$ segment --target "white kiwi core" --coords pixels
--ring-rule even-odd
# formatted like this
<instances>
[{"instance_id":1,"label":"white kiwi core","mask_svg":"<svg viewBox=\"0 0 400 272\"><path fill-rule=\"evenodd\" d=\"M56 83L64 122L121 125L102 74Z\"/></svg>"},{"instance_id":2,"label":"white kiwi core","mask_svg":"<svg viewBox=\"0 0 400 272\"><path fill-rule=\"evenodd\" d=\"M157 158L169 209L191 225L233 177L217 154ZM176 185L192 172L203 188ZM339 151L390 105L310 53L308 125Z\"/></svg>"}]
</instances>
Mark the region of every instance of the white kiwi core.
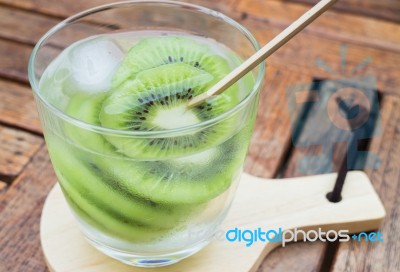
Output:
<instances>
[{"instance_id":1,"label":"white kiwi core","mask_svg":"<svg viewBox=\"0 0 400 272\"><path fill-rule=\"evenodd\" d=\"M200 122L199 118L195 114L192 110L187 109L185 105L184 104L180 105L174 106L170 108L163 108L157 111L151 121L152 124L160 128L165 129L174 129L188 126L196 124Z\"/></svg>"}]
</instances>

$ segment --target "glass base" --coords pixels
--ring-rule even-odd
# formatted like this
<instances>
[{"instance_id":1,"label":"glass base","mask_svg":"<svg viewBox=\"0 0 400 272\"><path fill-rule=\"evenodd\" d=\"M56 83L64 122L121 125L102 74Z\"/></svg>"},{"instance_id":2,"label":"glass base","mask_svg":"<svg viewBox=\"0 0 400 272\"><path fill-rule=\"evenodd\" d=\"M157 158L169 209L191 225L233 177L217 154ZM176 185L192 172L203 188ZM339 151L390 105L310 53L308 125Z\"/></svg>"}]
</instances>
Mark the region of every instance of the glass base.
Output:
<instances>
[{"instance_id":1,"label":"glass base","mask_svg":"<svg viewBox=\"0 0 400 272\"><path fill-rule=\"evenodd\" d=\"M128 265L133 266L148 268L160 267L165 266L171 265L180 261L196 253L205 247L209 242L208 240L195 245L193 247L180 251L164 254L155 255L151 256L147 255L146 256L134 254L135 253L124 252L110 247L90 239L89 237L85 236L88 241L92 245L98 250L108 256Z\"/></svg>"}]
</instances>

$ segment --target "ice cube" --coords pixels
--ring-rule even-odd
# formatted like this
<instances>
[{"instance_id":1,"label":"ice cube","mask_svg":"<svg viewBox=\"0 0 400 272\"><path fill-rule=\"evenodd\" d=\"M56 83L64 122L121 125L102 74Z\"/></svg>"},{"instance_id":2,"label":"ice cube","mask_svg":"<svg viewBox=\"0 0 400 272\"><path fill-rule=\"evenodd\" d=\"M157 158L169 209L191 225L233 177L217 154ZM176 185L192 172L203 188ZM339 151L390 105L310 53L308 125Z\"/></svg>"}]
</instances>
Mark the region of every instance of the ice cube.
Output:
<instances>
[{"instance_id":1,"label":"ice cube","mask_svg":"<svg viewBox=\"0 0 400 272\"><path fill-rule=\"evenodd\" d=\"M46 99L54 106L60 109L65 109L67 105L68 98L61 88L63 83L69 75L69 70L65 68L65 66L62 60L64 55L62 53L54 59L49 65L43 74L39 84L41 92Z\"/></svg>"},{"instance_id":2,"label":"ice cube","mask_svg":"<svg viewBox=\"0 0 400 272\"><path fill-rule=\"evenodd\" d=\"M82 42L76 46L71 48L68 54L68 64L70 72L66 88L73 89L68 92L73 92L77 91L89 93L97 93L109 90L111 86L111 80L124 55L123 52L115 42L109 39L103 38L97 38Z\"/></svg>"}]
</instances>

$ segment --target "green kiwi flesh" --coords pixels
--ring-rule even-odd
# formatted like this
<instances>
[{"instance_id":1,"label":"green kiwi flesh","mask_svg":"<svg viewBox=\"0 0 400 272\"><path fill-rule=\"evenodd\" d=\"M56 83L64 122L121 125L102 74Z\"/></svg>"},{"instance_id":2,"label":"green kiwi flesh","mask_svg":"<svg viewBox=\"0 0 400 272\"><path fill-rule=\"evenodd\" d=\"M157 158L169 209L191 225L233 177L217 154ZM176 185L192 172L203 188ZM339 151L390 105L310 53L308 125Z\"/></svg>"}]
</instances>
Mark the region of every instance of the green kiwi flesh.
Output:
<instances>
[{"instance_id":1,"label":"green kiwi flesh","mask_svg":"<svg viewBox=\"0 0 400 272\"><path fill-rule=\"evenodd\" d=\"M245 145L234 139L241 136L235 136L219 146L210 148L204 151L182 157L162 160L154 160L150 161L134 160L118 152L102 135L75 127L66 126L67 135L78 147L87 149L91 153L97 153L101 148L101 154L87 155L87 160L93 165L114 177L117 182L130 193L157 203L178 205L185 204L201 204L217 196L228 188L240 168L243 156L242 152L246 150ZM102 95L96 98L92 96L81 96L77 95L70 102L69 114L78 119L94 124L98 123L98 113L95 109L99 109L104 99Z\"/></svg>"},{"instance_id":2,"label":"green kiwi flesh","mask_svg":"<svg viewBox=\"0 0 400 272\"><path fill-rule=\"evenodd\" d=\"M135 79L124 84L116 91L106 98L99 116L101 126L118 130L147 131L165 130L198 124L221 114L236 104L236 100L227 94L220 95L192 109L187 109L186 105L191 98L201 93L200 88L214 77L206 72L183 63L175 63L153 68L139 73ZM222 142L231 136L234 125L230 120L225 120L217 125L194 132L172 137L133 137L129 138L106 136L108 141L120 152L132 158L158 159L175 157L199 152Z\"/></svg>"},{"instance_id":3,"label":"green kiwi flesh","mask_svg":"<svg viewBox=\"0 0 400 272\"><path fill-rule=\"evenodd\" d=\"M168 134L176 136L151 137L133 136L116 136L117 133L102 134L90 129L84 129L71 124L65 124L64 132L70 146L57 139L57 136L47 137L50 154L63 190L74 211L85 217L89 223L113 236L137 242L145 242L165 236L182 227L189 217L201 211L207 202L221 195L238 176L247 148L246 138L250 130L244 129L238 134L236 120L228 119L210 127L189 130L190 132ZM233 108L239 101L238 90L236 86L192 109L187 109L186 105L191 98L206 91L231 70L226 60L213 52L205 45L184 37L168 36L144 39L132 47L113 78L112 89L107 92L96 95L74 94L68 103L67 112L71 117L87 123L120 131L147 132L172 130L192 126L214 118Z\"/></svg>"}]
</instances>

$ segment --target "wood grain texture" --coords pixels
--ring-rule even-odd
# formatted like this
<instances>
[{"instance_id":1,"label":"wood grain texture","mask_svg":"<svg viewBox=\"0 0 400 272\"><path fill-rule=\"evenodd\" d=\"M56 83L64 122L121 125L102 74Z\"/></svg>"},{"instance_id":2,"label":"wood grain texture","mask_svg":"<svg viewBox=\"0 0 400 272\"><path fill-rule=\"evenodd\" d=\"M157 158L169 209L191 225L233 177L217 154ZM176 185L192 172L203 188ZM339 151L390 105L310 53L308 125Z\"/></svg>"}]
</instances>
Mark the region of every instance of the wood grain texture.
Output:
<instances>
[{"instance_id":1,"label":"wood grain texture","mask_svg":"<svg viewBox=\"0 0 400 272\"><path fill-rule=\"evenodd\" d=\"M20 0L16 1L12 0L0 0L0 3L6 4L10 6L35 12L42 13L56 17L64 18L87 9L101 5L108 4L112 3L111 1L105 0L75 1L72 3L68 1L59 1L37 0L34 1L30 0ZM239 0L224 0L220 1L198 0L183 0L180 2L186 2L204 6L208 7L228 13L236 6Z\"/></svg>"},{"instance_id":2,"label":"wood grain texture","mask_svg":"<svg viewBox=\"0 0 400 272\"><path fill-rule=\"evenodd\" d=\"M378 49L387 50L400 53L400 29L396 23L384 21L373 18L356 16L331 9L304 30L304 32L345 42L373 47ZM288 25L299 17L311 7L309 5L279 1L261 0L241 0L237 7L237 11L244 12L249 16L280 26ZM338 1L335 5L343 1Z\"/></svg>"},{"instance_id":3,"label":"wood grain texture","mask_svg":"<svg viewBox=\"0 0 400 272\"><path fill-rule=\"evenodd\" d=\"M7 187L7 183L1 180L0 181L0 195L4 193L5 193L5 191Z\"/></svg>"},{"instance_id":4,"label":"wood grain texture","mask_svg":"<svg viewBox=\"0 0 400 272\"><path fill-rule=\"evenodd\" d=\"M396 0L382 0L378 1L374 0L341 0L336 4L334 8L340 11L364 16L373 17L386 20L393 21L400 24L400 2ZM285 1L289 1L305 3L311 4L315 4L318 0L282 0Z\"/></svg>"},{"instance_id":5,"label":"wood grain texture","mask_svg":"<svg viewBox=\"0 0 400 272\"><path fill-rule=\"evenodd\" d=\"M320 271L321 262L323 258L325 252L326 244L319 242L315 242L311 243L307 242L305 243L297 243L289 244L284 248L277 248L266 257L263 262L259 268L258 272L269 272L292 271L303 271L305 272Z\"/></svg>"},{"instance_id":6,"label":"wood grain texture","mask_svg":"<svg viewBox=\"0 0 400 272\"><path fill-rule=\"evenodd\" d=\"M3 60L0 64L0 76L10 79L27 83L28 79L26 72L29 58L32 51L33 46L43 34L56 24L61 21L62 17L66 17L84 9L109 2L104 0L83 2L79 1L72 5L68 2L62 1L58 3L45 1L39 1L34 6L30 0L26 1L19 1L3 2L9 5L25 9L29 11L18 10L12 7L2 7L0 10L0 37L5 38L0 40L0 56ZM88 36L88 34L102 33L109 30L106 22L104 26L85 24L81 23L63 31L62 35L57 36L57 40L52 41L52 44L58 46L65 46L71 42ZM221 4L211 6L228 8L230 4L235 3L235 0ZM126 17L126 22L132 22L132 18L129 13L117 14ZM33 13L37 11L50 14L53 16L60 16L60 18L55 18L40 14ZM195 3L204 3L204 1L187 1ZM55 52L51 52L50 57L58 53L55 49ZM136 18L136 20L140 20L144 18ZM110 20L114 20L111 16Z\"/></svg>"},{"instance_id":7,"label":"wood grain texture","mask_svg":"<svg viewBox=\"0 0 400 272\"><path fill-rule=\"evenodd\" d=\"M277 169L283 158L286 146L290 143L290 117L287 110L286 90L287 84L292 84L309 81L310 77L289 69L284 69L280 66L271 65L267 65L266 75L263 90L261 91L260 106L257 116L256 124L248 155L245 167L246 171L259 177L270 178L274 177Z\"/></svg>"},{"instance_id":8,"label":"wood grain texture","mask_svg":"<svg viewBox=\"0 0 400 272\"><path fill-rule=\"evenodd\" d=\"M11 40L13 40L24 43L33 44L44 34L53 26L61 20L48 17L38 14L17 9L8 7L7 6L0 8L0 16L1 20L0 29L0 37Z\"/></svg>"},{"instance_id":9,"label":"wood grain texture","mask_svg":"<svg viewBox=\"0 0 400 272\"><path fill-rule=\"evenodd\" d=\"M30 45L35 45L36 43L44 34L61 21L61 19L48 16L10 7L2 7L0 10L1 25L0 23L0 37L4 39L11 40ZM94 34L102 30L101 26L92 25L90 24L81 23L72 25L63 31L62 35L57 36L57 40L53 40L52 44L60 47L64 47L69 44L73 40L84 38L91 34Z\"/></svg>"},{"instance_id":10,"label":"wood grain texture","mask_svg":"<svg viewBox=\"0 0 400 272\"><path fill-rule=\"evenodd\" d=\"M322 263L328 244L318 241L311 243L295 243L289 244L284 248L278 247L266 257L260 267L258 272L269 272L292 271L320 271ZM283 177L290 177L291 173L287 172Z\"/></svg>"},{"instance_id":11,"label":"wood grain texture","mask_svg":"<svg viewBox=\"0 0 400 272\"><path fill-rule=\"evenodd\" d=\"M23 43L30 45L34 45L45 33L62 20L62 18L51 17L33 12L33 10L25 10L9 6L0 7L0 38ZM72 25L68 28L64 29L62 35L57 36L57 40L52 40L52 44L62 47L68 45L73 41L84 38L97 33L101 33L105 31L109 31L104 21L99 21L98 24L81 23ZM229 4L232 4L235 0L230 0L233 2L218 2L212 7L222 10L230 9ZM126 21L132 24L143 19L135 17L129 16L129 14L124 14L127 15ZM188 2L198 4L203 4L210 3L206 0L196 0L194 1L185 1ZM65 13L64 9L61 17L65 17L72 14ZM109 16L110 24L115 21L113 16ZM15 2L16 6L18 6L19 2ZM102 1L105 3L109 3L109 1ZM87 5L82 5L86 7Z\"/></svg>"},{"instance_id":12,"label":"wood grain texture","mask_svg":"<svg viewBox=\"0 0 400 272\"><path fill-rule=\"evenodd\" d=\"M27 84L28 82L28 74L27 74L29 58L30 58L32 52L33 46L13 41L6 40L0 39L0 56L2 60L0 63L0 77L4 78L9 79ZM55 57L60 53L61 49L56 47L49 47L42 56L42 61L46 61L51 60ZM39 69L38 72L42 72Z\"/></svg>"},{"instance_id":13,"label":"wood grain texture","mask_svg":"<svg viewBox=\"0 0 400 272\"><path fill-rule=\"evenodd\" d=\"M0 148L1 152L0 159L0 177L5 181L11 182L21 171L29 161L43 143L43 139L41 137L34 135L18 130L10 128L5 127L0 124Z\"/></svg>"},{"instance_id":14,"label":"wood grain texture","mask_svg":"<svg viewBox=\"0 0 400 272\"><path fill-rule=\"evenodd\" d=\"M46 148L43 147L32 159L31 163L27 166L25 170L3 194L0 194L0 257L1 271L34 271L36 272L47 271L44 262L39 240L39 224L40 216L45 198L56 180L47 154Z\"/></svg>"},{"instance_id":15,"label":"wood grain texture","mask_svg":"<svg viewBox=\"0 0 400 272\"><path fill-rule=\"evenodd\" d=\"M397 97L387 96L383 99L381 116L382 124L382 133L372 139L370 150L379 156L380 162L380 166L376 169L368 169L366 170L387 211L387 216L382 225L380 230L384 238L384 242L378 243L361 243L352 241L348 243L340 243L338 251L333 264L333 271L337 272L344 271L381 271L383 272L400 271L400 259L398 258L400 250L400 172L399 164L400 158L400 113L399 109L400 105L400 99Z\"/></svg>"},{"instance_id":16,"label":"wood grain texture","mask_svg":"<svg viewBox=\"0 0 400 272\"><path fill-rule=\"evenodd\" d=\"M8 125L20 127L27 130L37 133L41 133L42 131L33 96L32 91L30 88L18 83L13 82L4 80L0 80L0 123L8 124Z\"/></svg>"},{"instance_id":17,"label":"wood grain texture","mask_svg":"<svg viewBox=\"0 0 400 272\"><path fill-rule=\"evenodd\" d=\"M268 59L270 63L274 63L283 64L294 69L313 71L314 76L326 75L326 72L316 66L317 59L321 59L329 65L336 74L331 74L334 76L340 76L341 67L341 63L339 51L343 43L335 40L306 33L300 33ZM390 89L398 93L398 86L400 86L400 71L398 68L400 64L400 54L384 51L369 47L346 43L347 49L347 55L345 76L354 76L351 71L364 60L369 57L372 63L362 70L362 73L375 75L379 84L379 89L384 92ZM282 29L266 22L252 19L250 17L242 21L247 28L254 33L260 44L264 44L270 40L279 33Z\"/></svg>"},{"instance_id":18,"label":"wood grain texture","mask_svg":"<svg viewBox=\"0 0 400 272\"><path fill-rule=\"evenodd\" d=\"M186 2L191 3L209 8L216 10L221 11L230 16L235 16L234 10L235 8L238 4L240 0L222 0L218 1L202 0L182 0L182 2Z\"/></svg>"},{"instance_id":19,"label":"wood grain texture","mask_svg":"<svg viewBox=\"0 0 400 272\"><path fill-rule=\"evenodd\" d=\"M59 1L37 0L34 1L30 0L20 0L16 1L12 0L1 0L0 3L6 4L10 6L16 7L27 10L39 13L44 13L50 15L54 17L67 17L74 14L79 12L93 7L110 3L110 1L106 0L75 1L74 2L64 1Z\"/></svg>"},{"instance_id":20,"label":"wood grain texture","mask_svg":"<svg viewBox=\"0 0 400 272\"><path fill-rule=\"evenodd\" d=\"M27 45L16 42L5 40L0 40L0 56L2 61L0 63L0 76L6 78L27 83L28 79L27 72L28 60L32 50L32 46Z\"/></svg>"}]
</instances>

